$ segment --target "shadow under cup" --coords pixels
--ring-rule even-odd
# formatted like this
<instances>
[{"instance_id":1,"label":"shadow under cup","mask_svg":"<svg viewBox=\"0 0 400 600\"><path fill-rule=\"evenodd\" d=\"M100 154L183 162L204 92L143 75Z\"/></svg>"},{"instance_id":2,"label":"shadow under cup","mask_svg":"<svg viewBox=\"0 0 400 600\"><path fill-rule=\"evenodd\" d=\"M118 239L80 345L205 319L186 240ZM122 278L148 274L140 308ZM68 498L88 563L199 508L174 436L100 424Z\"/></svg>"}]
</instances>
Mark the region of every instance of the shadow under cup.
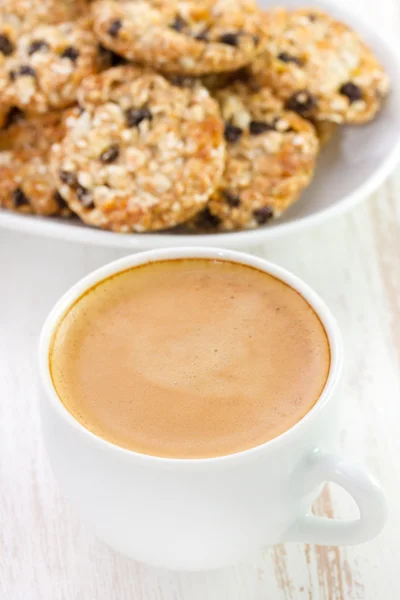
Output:
<instances>
[{"instance_id":1,"label":"shadow under cup","mask_svg":"<svg viewBox=\"0 0 400 600\"><path fill-rule=\"evenodd\" d=\"M121 259L90 274L70 289L53 308L43 327L39 348L40 372L43 388L41 411L44 438L55 475L63 491L77 511L102 539L114 548L137 560L169 569L201 570L234 564L265 546L287 540L332 544L358 543L374 537L383 527L386 517L385 501L379 486L366 468L332 453L337 446L340 406L336 389L342 365L341 338L335 321L325 304L305 283L283 269L256 257L232 251L206 248L176 248L138 254ZM49 370L49 348L57 325L74 302L99 282L119 272L148 263L182 258L215 259L246 265L268 273L296 290L312 308L322 323L329 341L331 359L329 375L320 397L308 413L292 427L274 439L241 452L210 458L164 458L127 450L96 436L74 419L57 396ZM360 518L352 521L328 520L311 516L307 512L325 480L334 481L345 488L355 499L360 509Z\"/></svg>"}]
</instances>

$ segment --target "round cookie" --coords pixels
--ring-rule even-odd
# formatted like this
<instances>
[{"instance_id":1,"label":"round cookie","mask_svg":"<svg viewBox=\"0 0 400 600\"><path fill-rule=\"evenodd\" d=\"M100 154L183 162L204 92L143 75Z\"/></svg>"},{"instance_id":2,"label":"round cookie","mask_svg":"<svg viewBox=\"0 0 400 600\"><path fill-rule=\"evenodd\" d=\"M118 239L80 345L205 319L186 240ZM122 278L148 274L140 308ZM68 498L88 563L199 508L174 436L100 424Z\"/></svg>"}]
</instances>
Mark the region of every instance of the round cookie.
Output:
<instances>
[{"instance_id":1,"label":"round cookie","mask_svg":"<svg viewBox=\"0 0 400 600\"><path fill-rule=\"evenodd\" d=\"M267 88L254 92L244 83L236 82L227 88L216 93L225 123L225 137L227 144L227 155L225 168L220 185L211 198L205 210L193 219L188 227L202 231L234 230L257 227L280 215L299 198L301 192L309 183L313 175L319 147L319 143L314 127L308 122L295 113L283 109L282 102L272 95Z\"/></svg>"},{"instance_id":2,"label":"round cookie","mask_svg":"<svg viewBox=\"0 0 400 600\"><path fill-rule=\"evenodd\" d=\"M205 206L208 199L218 183L223 169L224 157L223 127L217 103L209 95L206 89L199 85L191 89L174 86L160 75L148 70L131 66L115 68L85 80L79 100L84 110L74 127L68 132L62 143L54 148L52 162L58 189L71 208L87 224L119 232L150 231L172 227L190 218Z\"/></svg>"},{"instance_id":3,"label":"round cookie","mask_svg":"<svg viewBox=\"0 0 400 600\"><path fill-rule=\"evenodd\" d=\"M280 8L264 14L265 26L268 36L265 52L257 58L251 68L252 73L261 85L270 87L285 102L288 109L296 111L303 117L340 123L362 123L372 119L380 108L383 98L389 93L389 81L388 76L373 53L353 30L325 13L313 9L290 11Z\"/></svg>"},{"instance_id":4,"label":"round cookie","mask_svg":"<svg viewBox=\"0 0 400 600\"><path fill-rule=\"evenodd\" d=\"M6 107L18 107L29 115L44 113L49 110L67 107L75 102L77 93L83 79L87 76L94 73L107 64L108 54L99 50L99 45L91 29L91 22L87 19L81 19L75 23L69 22L56 25L39 25L26 32L19 34L14 31L15 39L11 37L11 27L6 41L3 37L3 50L0 66L0 89L2 93L2 101ZM10 42L5 55L4 45Z\"/></svg>"},{"instance_id":5,"label":"round cookie","mask_svg":"<svg viewBox=\"0 0 400 600\"><path fill-rule=\"evenodd\" d=\"M22 118L9 125L7 129L0 131L0 206L21 213L32 213L40 215L59 215L66 216L70 214L67 205L57 191L50 171L49 160L50 151L52 144L60 141L64 137L67 114L60 112L53 112L27 120Z\"/></svg>"},{"instance_id":6,"label":"round cookie","mask_svg":"<svg viewBox=\"0 0 400 600\"><path fill-rule=\"evenodd\" d=\"M265 34L261 25L261 13L254 0L205 0L199 3L195 0L126 0L122 3L118 0L98 0L93 4L94 28L104 46L129 59L140 62L166 73L199 75L233 70L249 63L257 53L262 51Z\"/></svg>"}]
</instances>

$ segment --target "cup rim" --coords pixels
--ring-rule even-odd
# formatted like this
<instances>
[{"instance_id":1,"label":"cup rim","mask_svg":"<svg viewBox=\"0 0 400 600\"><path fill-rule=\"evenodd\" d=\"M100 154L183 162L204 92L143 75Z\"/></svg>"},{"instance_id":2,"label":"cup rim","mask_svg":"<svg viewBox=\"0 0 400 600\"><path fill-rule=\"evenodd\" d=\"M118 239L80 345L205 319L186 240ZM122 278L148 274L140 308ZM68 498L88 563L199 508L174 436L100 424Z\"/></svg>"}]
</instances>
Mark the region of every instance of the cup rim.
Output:
<instances>
[{"instance_id":1,"label":"cup rim","mask_svg":"<svg viewBox=\"0 0 400 600\"><path fill-rule=\"evenodd\" d=\"M343 347L341 335L335 319L330 310L318 294L301 279L286 269L257 256L237 251L217 248L191 247L171 247L132 254L109 263L93 271L74 284L56 303L47 317L41 331L39 343L39 369L40 379L45 391L47 400L60 417L78 432L105 450L117 452L130 458L151 463L161 463L165 465L208 465L217 463L227 465L238 459L255 458L261 454L278 449L292 438L300 436L303 430L312 423L331 397L340 377L343 361ZM91 432L72 416L56 392L50 373L49 362L50 344L57 325L70 307L89 289L111 276L128 269L145 264L184 258L217 259L249 266L265 272L284 282L298 292L314 310L321 321L327 335L330 349L330 369L325 385L317 401L304 417L277 437L258 445L242 451L215 457L199 458L185 458L163 457L141 453L119 446Z\"/></svg>"}]
</instances>

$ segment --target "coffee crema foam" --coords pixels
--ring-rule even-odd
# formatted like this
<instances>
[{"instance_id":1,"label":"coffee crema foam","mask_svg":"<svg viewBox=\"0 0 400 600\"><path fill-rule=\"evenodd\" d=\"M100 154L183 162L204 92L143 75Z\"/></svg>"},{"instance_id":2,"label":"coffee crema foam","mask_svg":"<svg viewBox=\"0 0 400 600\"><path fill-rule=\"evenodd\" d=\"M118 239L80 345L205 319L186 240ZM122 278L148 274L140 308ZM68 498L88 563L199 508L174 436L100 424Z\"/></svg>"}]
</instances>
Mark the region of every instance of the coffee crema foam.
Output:
<instances>
[{"instance_id":1,"label":"coffee crema foam","mask_svg":"<svg viewBox=\"0 0 400 600\"><path fill-rule=\"evenodd\" d=\"M278 279L254 268L222 260L200 259L176 259L156 262L132 268L102 281L79 298L63 317L54 334L50 352L50 369L56 392L68 411L88 430L118 446L149 455L179 458L205 458L231 454L257 446L274 438L289 429L303 417L317 401L327 381L330 365L330 350L326 333L316 313L299 293Z\"/></svg>"}]
</instances>

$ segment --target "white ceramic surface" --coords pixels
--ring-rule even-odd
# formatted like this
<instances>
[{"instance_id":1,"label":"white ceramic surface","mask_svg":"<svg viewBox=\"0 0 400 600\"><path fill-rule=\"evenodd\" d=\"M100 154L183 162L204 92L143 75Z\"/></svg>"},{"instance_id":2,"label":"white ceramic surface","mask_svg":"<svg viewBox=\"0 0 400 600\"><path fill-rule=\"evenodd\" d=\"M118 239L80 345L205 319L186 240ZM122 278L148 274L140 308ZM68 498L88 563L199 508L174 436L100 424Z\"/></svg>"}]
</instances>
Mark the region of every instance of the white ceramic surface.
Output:
<instances>
[{"instance_id":1,"label":"white ceramic surface","mask_svg":"<svg viewBox=\"0 0 400 600\"><path fill-rule=\"evenodd\" d=\"M54 307L43 328L40 345L40 373L44 390L41 407L43 433L54 472L63 491L82 518L90 524L99 537L124 554L143 562L172 569L199 570L227 566L258 552L264 546L286 541L301 541L326 545L354 544L370 540L382 530L386 519L385 499L379 485L366 467L331 453L336 447L340 406L337 388L342 362L341 338L335 321L325 304L305 283L287 271L262 259L231 251L195 248L177 248L129 256L102 267L73 286ZM88 289L103 279L126 268L151 261L184 257L220 258L249 265L272 274L290 285L302 294L318 314L326 329L331 347L331 371L320 399L304 418L288 431L267 443L237 454L209 459L170 459L153 457L125 450L97 437L78 423L65 408L55 392L49 371L49 346L55 327L66 310ZM356 501L360 512L359 519L345 521L324 519L307 513L325 480L333 481L345 489Z\"/></svg>"},{"instance_id":2,"label":"white ceramic surface","mask_svg":"<svg viewBox=\"0 0 400 600\"><path fill-rule=\"evenodd\" d=\"M306 226L318 224L327 218L343 212L373 192L391 172L400 158L400 59L395 47L357 16L339 7L333 0L282 0L278 3L290 7L315 6L326 10L354 27L371 46L391 76L393 89L390 97L376 120L362 127L346 127L322 152L314 181L301 198L281 219L257 230L232 233L204 235L150 234L133 234L125 235L93 229L82 225L78 221L70 223L53 218L44 218L16 215L0 209L0 226L40 235L107 246L147 249L175 245L196 245L238 248L289 233ZM275 3L268 0L259 0L262 6L267 7Z\"/></svg>"}]
</instances>

